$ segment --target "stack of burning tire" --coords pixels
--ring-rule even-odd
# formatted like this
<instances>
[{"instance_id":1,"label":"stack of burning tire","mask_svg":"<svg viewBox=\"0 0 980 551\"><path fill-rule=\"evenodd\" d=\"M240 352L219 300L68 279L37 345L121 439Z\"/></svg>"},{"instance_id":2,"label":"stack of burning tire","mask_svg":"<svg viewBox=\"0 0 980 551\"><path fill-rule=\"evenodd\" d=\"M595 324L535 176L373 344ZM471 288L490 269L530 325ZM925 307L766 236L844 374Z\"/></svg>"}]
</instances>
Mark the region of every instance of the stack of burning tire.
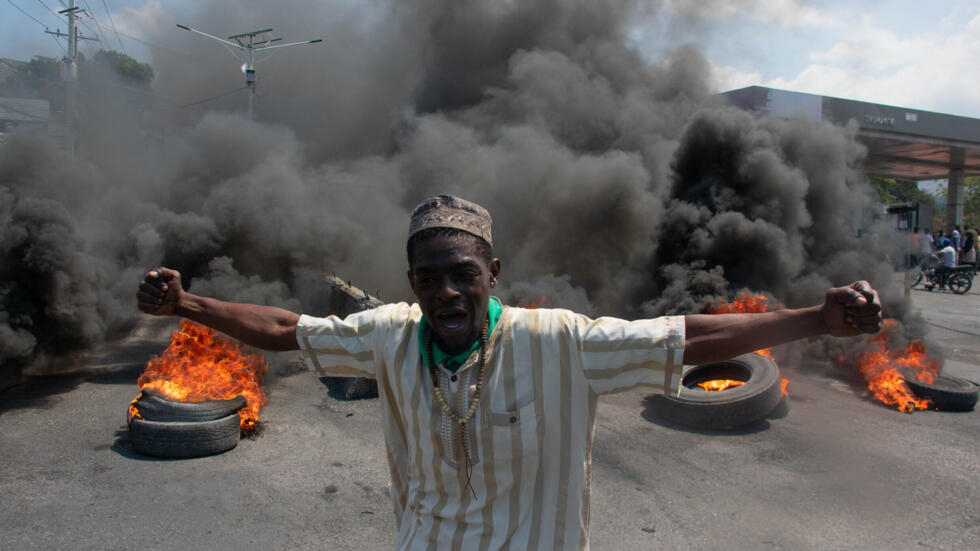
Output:
<instances>
[{"instance_id":1,"label":"stack of burning tire","mask_svg":"<svg viewBox=\"0 0 980 551\"><path fill-rule=\"evenodd\" d=\"M135 451L148 456L178 458L197 457L219 453L235 448L242 434L248 434L258 428L258 411L269 401L260 387L267 368L261 355L252 353L237 343L221 337L210 329L184 320L172 337L170 346L158 357L152 359L138 381L141 392L130 405L128 419L130 439ZM325 298L322 303L310 305L313 310L342 316L380 305L379 300L333 276L328 276L323 279L328 292L317 294ZM324 378L330 389L344 399L372 398L378 396L376 381L364 378Z\"/></svg>"},{"instance_id":2,"label":"stack of burning tire","mask_svg":"<svg viewBox=\"0 0 980 551\"><path fill-rule=\"evenodd\" d=\"M147 456L174 458L190 458L216 454L235 448L240 438L240 418L238 411L246 406L246 399L240 396L227 400L216 400L200 402L183 402L170 400L153 390L144 389L130 407L128 424L131 442L135 451Z\"/></svg>"}]
</instances>

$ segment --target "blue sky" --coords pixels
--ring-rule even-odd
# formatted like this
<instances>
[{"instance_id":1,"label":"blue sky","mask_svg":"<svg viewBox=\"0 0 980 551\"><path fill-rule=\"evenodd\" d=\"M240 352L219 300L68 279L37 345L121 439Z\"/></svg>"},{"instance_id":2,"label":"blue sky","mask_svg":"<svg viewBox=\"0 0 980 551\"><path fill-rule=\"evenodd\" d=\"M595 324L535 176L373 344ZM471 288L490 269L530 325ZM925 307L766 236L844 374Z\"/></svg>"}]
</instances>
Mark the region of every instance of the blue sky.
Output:
<instances>
[{"instance_id":1,"label":"blue sky","mask_svg":"<svg viewBox=\"0 0 980 551\"><path fill-rule=\"evenodd\" d=\"M902 0L863 2L830 0L819 2L800 0L744 0L684 2L666 0L667 7L676 15L635 26L632 36L639 48L653 57L676 42L696 43L715 68L715 85L720 91L755 84L798 91L949 113L980 118L980 67L980 2L934 0L929 2Z\"/></svg>"},{"instance_id":2,"label":"blue sky","mask_svg":"<svg viewBox=\"0 0 980 551\"><path fill-rule=\"evenodd\" d=\"M665 51L685 43L696 44L713 66L713 85L720 91L755 84L980 118L980 2L949 0L884 0L871 2L787 0L658 0L645 3L647 9L637 16L629 38L652 62L662 58ZM134 37L180 51L191 52L176 32L166 33L194 5L186 0L75 0L92 15L83 18L83 33L100 35L104 42L83 44L83 51L105 45L120 49L111 22L115 24L126 52L144 61L151 61L151 51ZM0 58L29 59L32 55L63 56L63 42L43 33L44 27L65 29L65 21L48 10L60 10L63 0L0 0Z\"/></svg>"}]
</instances>

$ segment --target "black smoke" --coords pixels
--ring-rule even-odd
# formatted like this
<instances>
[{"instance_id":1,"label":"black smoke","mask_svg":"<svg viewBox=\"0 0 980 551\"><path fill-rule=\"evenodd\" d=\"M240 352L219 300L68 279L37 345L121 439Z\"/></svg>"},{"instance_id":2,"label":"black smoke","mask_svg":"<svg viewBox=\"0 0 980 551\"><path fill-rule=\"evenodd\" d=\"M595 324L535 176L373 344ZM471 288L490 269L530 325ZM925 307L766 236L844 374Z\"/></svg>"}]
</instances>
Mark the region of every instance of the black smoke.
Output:
<instances>
[{"instance_id":1,"label":"black smoke","mask_svg":"<svg viewBox=\"0 0 980 551\"><path fill-rule=\"evenodd\" d=\"M404 239L411 208L433 193L457 193L484 205L494 214L496 252L503 260L503 299L568 307L587 313L632 317L699 311L706 301L745 288L762 291L790 306L815 303L829 286L866 278L883 291L890 316L908 317L908 304L893 283L884 245L869 220L873 202L860 169L864 151L851 130L817 122L760 118L717 104L709 84L709 65L694 46L680 46L653 64L631 46L626 33L636 2L416 0L343 5L301 2L244 10L227 1L201 3L144 31L147 40L161 45L180 39L180 48L155 49L152 109L107 100L119 84L109 74L81 94L84 113L80 154L73 160L38 136L13 136L0 150L0 301L0 363L21 366L43 354L62 354L123 334L136 322L135 285L144 270L163 264L181 270L190 288L218 297L301 308L317 303L318 274L334 273L390 300L412 300L405 276ZM323 37L325 42L259 57L255 122L244 117L246 95L236 61L218 44L175 28L177 21L220 36L271 25L289 41Z\"/></svg>"}]
</instances>

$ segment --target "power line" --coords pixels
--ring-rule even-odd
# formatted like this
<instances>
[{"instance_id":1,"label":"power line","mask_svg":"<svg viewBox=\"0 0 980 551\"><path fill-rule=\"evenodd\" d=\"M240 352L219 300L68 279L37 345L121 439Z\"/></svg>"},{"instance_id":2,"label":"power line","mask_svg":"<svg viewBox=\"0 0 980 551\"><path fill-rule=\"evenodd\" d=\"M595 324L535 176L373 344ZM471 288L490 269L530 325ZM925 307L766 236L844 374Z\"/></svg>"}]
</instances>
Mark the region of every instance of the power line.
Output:
<instances>
[{"instance_id":1,"label":"power line","mask_svg":"<svg viewBox=\"0 0 980 551\"><path fill-rule=\"evenodd\" d=\"M117 40L119 42L120 46L123 50L123 53L126 54L126 51L121 40L114 24L114 21L112 17L111 13L108 8L105 0L102 0L103 5L109 18L111 26L112 26L113 30L116 34Z\"/></svg>"},{"instance_id":2,"label":"power line","mask_svg":"<svg viewBox=\"0 0 980 551\"><path fill-rule=\"evenodd\" d=\"M15 4L12 0L7 0L7 2L23 14L36 22L45 28L46 32L49 28L47 25ZM52 38L63 52L67 53L66 49L60 42L56 36L52 36Z\"/></svg>"},{"instance_id":3,"label":"power line","mask_svg":"<svg viewBox=\"0 0 980 551\"><path fill-rule=\"evenodd\" d=\"M98 20L93 14L92 10L87 0L83 0L84 4L85 2L86 9L83 13L90 19L93 21L98 29L97 33L100 37L104 37L106 34ZM92 31L91 27L88 28ZM86 24L87 28L89 26Z\"/></svg>"},{"instance_id":4,"label":"power line","mask_svg":"<svg viewBox=\"0 0 980 551\"><path fill-rule=\"evenodd\" d=\"M75 153L76 113L76 105L78 82L77 70L78 66L78 40L97 40L96 38L88 37L79 34L76 22L80 9L75 6L75 0L70 0L67 8L59 11L57 15L64 15L68 20L68 34L61 33L60 29L54 32L46 29L45 33L50 34L58 38L65 37L68 43L68 50L64 59L67 78L65 89L66 96L64 121L66 130L65 137L65 144L70 156L74 157ZM42 0L37 1L46 8L54 13Z\"/></svg>"},{"instance_id":5,"label":"power line","mask_svg":"<svg viewBox=\"0 0 980 551\"><path fill-rule=\"evenodd\" d=\"M254 64L256 51L264 51L295 46L320 43L322 39L315 39L292 43L271 45L282 40L281 38L272 36L273 29L269 28L233 35L223 39L186 26L178 23L177 27L190 32L204 36L219 42L226 48L230 47L247 53L247 59L242 67L245 78L246 86L250 92L248 96L248 117L251 121L253 117L253 103L254 93L257 81Z\"/></svg>"},{"instance_id":6,"label":"power line","mask_svg":"<svg viewBox=\"0 0 980 551\"><path fill-rule=\"evenodd\" d=\"M53 15L60 20L61 20L61 16L55 11L45 4L43 0L37 0L39 3Z\"/></svg>"},{"instance_id":7,"label":"power line","mask_svg":"<svg viewBox=\"0 0 980 551\"><path fill-rule=\"evenodd\" d=\"M155 110L159 112L181 109L198 105L215 100L239 91L249 89L246 87L236 87L236 88L220 94L189 103Z\"/></svg>"},{"instance_id":8,"label":"power line","mask_svg":"<svg viewBox=\"0 0 980 551\"><path fill-rule=\"evenodd\" d=\"M169 53L173 55L193 59L199 59L191 54L156 44L125 33L126 32L119 32L119 34L144 45Z\"/></svg>"},{"instance_id":9,"label":"power line","mask_svg":"<svg viewBox=\"0 0 980 551\"><path fill-rule=\"evenodd\" d=\"M61 43L57 36L52 36L52 38L63 52L67 55L67 50L65 46L61 44Z\"/></svg>"},{"instance_id":10,"label":"power line","mask_svg":"<svg viewBox=\"0 0 980 551\"><path fill-rule=\"evenodd\" d=\"M35 17L30 14L18 6L11 0L7 0L8 3L14 7L19 11L39 24L43 26L47 29L48 26Z\"/></svg>"}]
</instances>

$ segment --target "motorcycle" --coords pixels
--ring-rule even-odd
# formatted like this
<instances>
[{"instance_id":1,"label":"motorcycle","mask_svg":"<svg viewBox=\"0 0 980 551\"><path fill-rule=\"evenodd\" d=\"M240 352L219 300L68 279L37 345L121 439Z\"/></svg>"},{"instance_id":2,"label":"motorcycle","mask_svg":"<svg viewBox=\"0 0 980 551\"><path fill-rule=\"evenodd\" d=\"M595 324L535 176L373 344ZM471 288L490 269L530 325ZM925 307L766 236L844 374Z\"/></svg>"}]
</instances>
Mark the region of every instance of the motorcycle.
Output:
<instances>
[{"instance_id":1,"label":"motorcycle","mask_svg":"<svg viewBox=\"0 0 980 551\"><path fill-rule=\"evenodd\" d=\"M973 276L973 266L967 265L954 267L945 272L945 282L942 282L941 274L936 272L941 263L936 255L930 255L920 265L917 271L912 277L911 287L916 287L925 280L926 282L925 289L931 291L939 284L941 290L947 287L956 294L964 294L972 288Z\"/></svg>"}]
</instances>

